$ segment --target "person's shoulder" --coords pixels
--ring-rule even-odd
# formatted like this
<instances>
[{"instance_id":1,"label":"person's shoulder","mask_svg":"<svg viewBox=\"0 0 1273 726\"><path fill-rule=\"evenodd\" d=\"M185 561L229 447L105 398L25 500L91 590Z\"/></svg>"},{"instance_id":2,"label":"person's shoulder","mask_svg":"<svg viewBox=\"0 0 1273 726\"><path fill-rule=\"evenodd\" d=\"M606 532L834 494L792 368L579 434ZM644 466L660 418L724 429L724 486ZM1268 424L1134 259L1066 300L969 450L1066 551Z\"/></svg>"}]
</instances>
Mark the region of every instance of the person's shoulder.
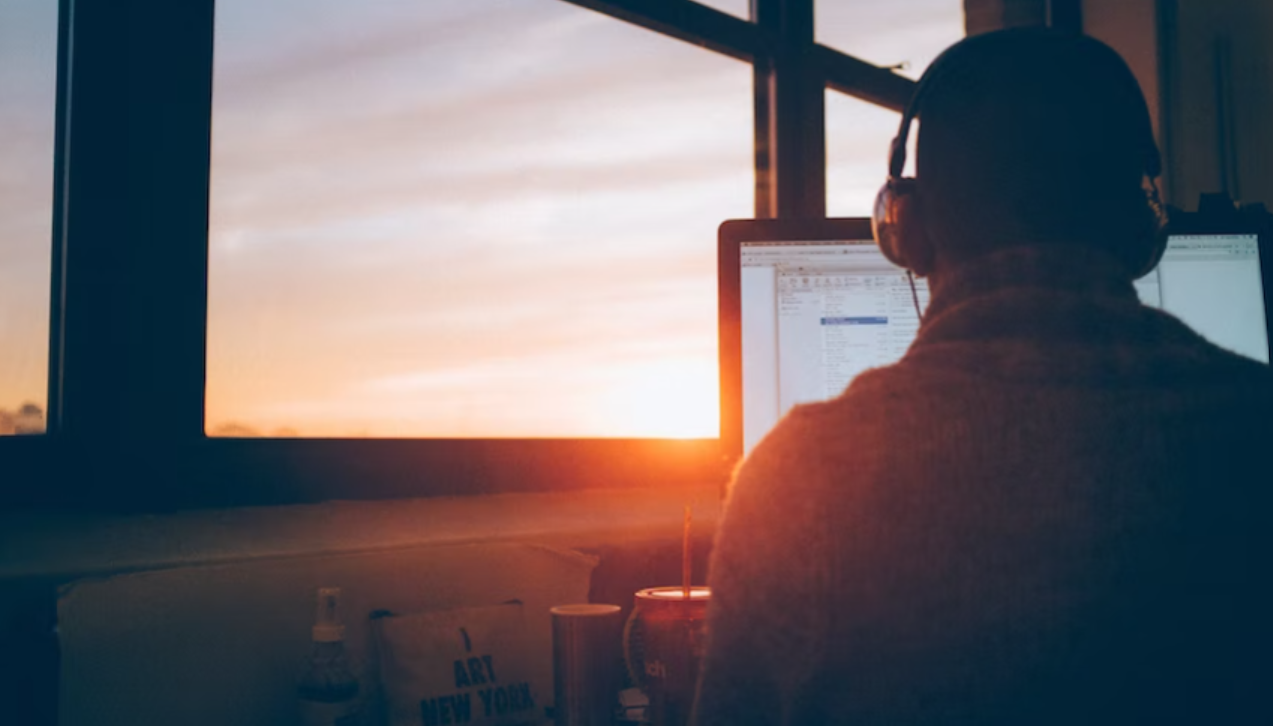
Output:
<instances>
[{"instance_id":1,"label":"person's shoulder","mask_svg":"<svg viewBox=\"0 0 1273 726\"><path fill-rule=\"evenodd\" d=\"M793 406L761 440L741 464L740 472L751 470L769 470L808 464L811 452L816 450L820 436L819 423L824 417L824 403L807 403Z\"/></svg>"},{"instance_id":2,"label":"person's shoulder","mask_svg":"<svg viewBox=\"0 0 1273 726\"><path fill-rule=\"evenodd\" d=\"M1259 391L1266 396L1273 396L1273 367L1265 363L1241 356L1233 355L1232 357L1238 359L1232 363L1235 375L1251 389Z\"/></svg>"},{"instance_id":3,"label":"person's shoulder","mask_svg":"<svg viewBox=\"0 0 1273 726\"><path fill-rule=\"evenodd\" d=\"M1218 349L1217 357L1224 362L1223 364L1243 379L1255 385L1266 387L1273 387L1273 367L1268 363L1222 349Z\"/></svg>"},{"instance_id":4,"label":"person's shoulder","mask_svg":"<svg viewBox=\"0 0 1273 726\"><path fill-rule=\"evenodd\" d=\"M1210 378L1201 388L1201 397L1212 402L1204 408L1234 419L1255 430L1263 430L1269 439L1273 441L1273 368L1268 364L1223 350L1216 355L1217 362Z\"/></svg>"},{"instance_id":5,"label":"person's shoulder","mask_svg":"<svg viewBox=\"0 0 1273 726\"><path fill-rule=\"evenodd\" d=\"M828 437L834 437L833 428L839 424L832 423L829 403L802 403L793 407L781 419L759 442L737 467L729 487L729 499L787 497L795 494L808 495L821 488L825 478L825 448Z\"/></svg>"},{"instance_id":6,"label":"person's shoulder","mask_svg":"<svg viewBox=\"0 0 1273 726\"><path fill-rule=\"evenodd\" d=\"M1197 349L1201 352L1196 369L1197 377L1202 384L1241 391L1243 395L1250 396L1256 399L1266 399L1273 395L1273 368L1267 363L1228 350L1198 336Z\"/></svg>"},{"instance_id":7,"label":"person's shoulder","mask_svg":"<svg viewBox=\"0 0 1273 726\"><path fill-rule=\"evenodd\" d=\"M818 474L830 454L844 449L844 442L862 437L864 430L879 425L881 415L910 387L893 365L863 372L840 395L824 401L803 403L792 407L747 457L741 466L739 479L749 473L749 478L770 480L779 478L807 484L818 480Z\"/></svg>"},{"instance_id":8,"label":"person's shoulder","mask_svg":"<svg viewBox=\"0 0 1273 726\"><path fill-rule=\"evenodd\" d=\"M846 431L868 424L873 419L868 413L907 388L906 382L891 371L894 365L882 368L869 370L859 374L845 390L838 395L823 401L801 403L791 408L765 438L756 453L763 448L771 449L774 455L783 455L790 451L819 448L828 442L840 439Z\"/></svg>"}]
</instances>

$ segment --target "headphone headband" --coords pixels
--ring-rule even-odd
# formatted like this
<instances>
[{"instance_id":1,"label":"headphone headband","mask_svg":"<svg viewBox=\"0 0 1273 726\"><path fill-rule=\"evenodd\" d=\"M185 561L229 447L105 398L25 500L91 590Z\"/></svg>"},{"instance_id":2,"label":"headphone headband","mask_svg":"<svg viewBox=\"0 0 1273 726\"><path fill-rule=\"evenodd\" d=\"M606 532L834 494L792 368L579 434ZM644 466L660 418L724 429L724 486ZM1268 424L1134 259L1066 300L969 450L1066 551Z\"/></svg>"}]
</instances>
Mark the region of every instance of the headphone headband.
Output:
<instances>
[{"instance_id":1,"label":"headphone headband","mask_svg":"<svg viewBox=\"0 0 1273 726\"><path fill-rule=\"evenodd\" d=\"M935 83L934 79L947 74L945 67L954 65L963 56L981 46L996 42L1004 34L1034 33L1043 36L1062 36L1063 32L1044 28L1030 28L999 31L968 37L946 49L932 62L921 76L903 112L898 132L890 144L889 157L889 180L902 178L907 157L907 145L911 126L918 114L921 102ZM1147 104L1138 83L1128 67L1123 62L1124 77L1131 85L1130 91L1140 102L1145 111L1143 129L1145 140L1144 174L1152 181L1158 178L1162 172L1161 156L1154 138ZM1105 48L1117 58L1117 54L1111 49Z\"/></svg>"},{"instance_id":2,"label":"headphone headband","mask_svg":"<svg viewBox=\"0 0 1273 726\"><path fill-rule=\"evenodd\" d=\"M916 191L916 179L903 177L910 128L931 88L967 55L974 53L983 45L992 47L996 43L1048 43L1063 37L1074 46L1076 59L1090 64L1104 76L1115 76L1138 109L1136 113L1142 140L1142 172L1149 180L1147 211L1150 218L1144 235L1128 242L1121 251L1134 277L1143 276L1156 266L1166 247L1169 231L1169 220L1158 198L1156 180L1162 170L1161 158L1155 141L1148 107L1135 76L1115 51L1096 40L1043 28L1000 30L965 39L947 49L933 61L918 82L903 112L899 129L889 147L889 177L876 196L872 217L873 236L886 259L910 272L924 276L934 268L934 247L924 226Z\"/></svg>"}]
</instances>

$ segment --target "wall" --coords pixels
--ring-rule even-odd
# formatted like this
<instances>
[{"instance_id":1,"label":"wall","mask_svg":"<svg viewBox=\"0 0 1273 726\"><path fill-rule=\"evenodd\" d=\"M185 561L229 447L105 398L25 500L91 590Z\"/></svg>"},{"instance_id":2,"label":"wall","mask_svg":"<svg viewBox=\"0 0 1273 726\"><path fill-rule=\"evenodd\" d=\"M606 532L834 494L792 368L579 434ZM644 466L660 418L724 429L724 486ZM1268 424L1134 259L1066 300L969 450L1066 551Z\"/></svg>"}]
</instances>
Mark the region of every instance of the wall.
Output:
<instances>
[{"instance_id":1,"label":"wall","mask_svg":"<svg viewBox=\"0 0 1273 726\"><path fill-rule=\"evenodd\" d=\"M1263 0L1176 0L1176 41L1168 59L1175 72L1168 111L1173 122L1171 148L1174 197L1193 207L1200 193L1226 191L1238 201L1273 204L1273 91L1273 4ZM1223 134L1230 137L1230 143L1222 144ZM1226 114L1231 114L1231 123L1223 123Z\"/></svg>"},{"instance_id":2,"label":"wall","mask_svg":"<svg viewBox=\"0 0 1273 726\"><path fill-rule=\"evenodd\" d=\"M1137 78L1150 109L1156 137L1162 149L1163 143L1160 112L1159 41L1156 0L1084 0L1082 7L1084 32L1110 45L1118 51Z\"/></svg>"},{"instance_id":3,"label":"wall","mask_svg":"<svg viewBox=\"0 0 1273 726\"><path fill-rule=\"evenodd\" d=\"M694 569L701 583L720 505L719 486L690 490L612 490L229 509L127 517L66 513L0 512L0 647L7 656L0 660L0 723L51 724L56 714L63 724L282 724L291 712L293 680L307 645L314 587L337 584L347 589L351 647L360 659L367 653L366 613L381 608L407 612L523 599L538 658L538 692L551 695L548 605L569 601L612 602L630 610L635 590L679 581L683 503L694 504Z\"/></svg>"},{"instance_id":4,"label":"wall","mask_svg":"<svg viewBox=\"0 0 1273 726\"><path fill-rule=\"evenodd\" d=\"M1007 27L1047 25L1048 11L1048 0L964 0L965 29L967 36Z\"/></svg>"},{"instance_id":5,"label":"wall","mask_svg":"<svg viewBox=\"0 0 1273 726\"><path fill-rule=\"evenodd\" d=\"M1273 50L1267 40L1273 36L1273 3L1257 0L1083 0L1084 31L1108 43L1124 56L1140 81L1155 117L1155 127L1165 164L1162 190L1166 201L1189 211L1196 209L1200 193L1228 192L1238 201L1273 204L1273 132ZM1228 112L1232 123L1221 123ZM1218 72L1227 63L1228 73ZM1225 52L1228 61L1217 60ZM1227 130L1227 144L1221 132Z\"/></svg>"},{"instance_id":6,"label":"wall","mask_svg":"<svg viewBox=\"0 0 1273 726\"><path fill-rule=\"evenodd\" d=\"M1082 31L1109 44L1122 55L1138 79L1151 110L1156 136L1165 161L1160 187L1164 201L1191 212L1196 209L1200 194L1226 192L1239 202L1273 204L1273 120L1273 3L1263 0L1081 0ZM970 35L1002 27L1046 24L1050 6L1048 0L965 0L966 30Z\"/></svg>"},{"instance_id":7,"label":"wall","mask_svg":"<svg viewBox=\"0 0 1273 726\"><path fill-rule=\"evenodd\" d=\"M520 543L497 543L430 547L339 555L309 556L158 570L80 582L64 591L58 610L61 657L58 722L69 726L154 724L270 726L298 721L294 684L309 643L317 586L341 586L346 647L355 671L362 674L364 697L376 693L369 685L374 668L368 614L380 608L402 614L492 605L519 599L531 657L529 670L509 674L500 656L505 681L529 682L536 706L546 706L552 695L550 607L559 604L586 601L595 558L571 550ZM493 652L505 657L509 643L486 643L482 646L504 646Z\"/></svg>"}]
</instances>

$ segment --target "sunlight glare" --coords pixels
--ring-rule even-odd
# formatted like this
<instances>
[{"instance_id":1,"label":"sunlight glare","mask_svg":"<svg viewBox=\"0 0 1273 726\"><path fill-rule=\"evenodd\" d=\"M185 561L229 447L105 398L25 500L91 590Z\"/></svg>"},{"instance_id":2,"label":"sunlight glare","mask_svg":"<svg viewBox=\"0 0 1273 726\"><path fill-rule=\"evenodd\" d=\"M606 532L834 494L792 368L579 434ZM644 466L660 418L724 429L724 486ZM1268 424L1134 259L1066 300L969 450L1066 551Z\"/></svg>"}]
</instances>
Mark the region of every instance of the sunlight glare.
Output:
<instances>
[{"instance_id":1,"label":"sunlight glare","mask_svg":"<svg viewBox=\"0 0 1273 726\"><path fill-rule=\"evenodd\" d=\"M618 366L615 378L625 383L607 394L602 408L618 425L612 427L632 432L631 435L664 438L712 438L719 434L719 402L718 375L715 356L666 358Z\"/></svg>"}]
</instances>

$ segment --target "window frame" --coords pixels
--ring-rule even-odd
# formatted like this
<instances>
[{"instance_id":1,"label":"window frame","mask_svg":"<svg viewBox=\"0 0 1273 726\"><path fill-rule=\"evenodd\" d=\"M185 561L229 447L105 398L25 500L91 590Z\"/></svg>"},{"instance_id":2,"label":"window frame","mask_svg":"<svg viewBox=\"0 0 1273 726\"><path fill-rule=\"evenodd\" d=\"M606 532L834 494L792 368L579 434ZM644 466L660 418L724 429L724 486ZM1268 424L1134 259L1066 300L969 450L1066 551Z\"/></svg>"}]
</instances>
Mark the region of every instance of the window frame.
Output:
<instances>
[{"instance_id":1,"label":"window frame","mask_svg":"<svg viewBox=\"0 0 1273 726\"><path fill-rule=\"evenodd\" d=\"M730 474L716 439L213 439L204 434L208 268L208 214L215 0L60 0L47 434L0 438L0 455L12 483L0 489L0 506L71 507L133 512L212 507L610 487L722 485ZM755 217L788 219L826 216L824 93L827 87L900 112L916 86L912 80L813 42L814 0L751 0L751 21L687 0L561 0L752 63L754 69Z\"/></svg>"}]
</instances>

